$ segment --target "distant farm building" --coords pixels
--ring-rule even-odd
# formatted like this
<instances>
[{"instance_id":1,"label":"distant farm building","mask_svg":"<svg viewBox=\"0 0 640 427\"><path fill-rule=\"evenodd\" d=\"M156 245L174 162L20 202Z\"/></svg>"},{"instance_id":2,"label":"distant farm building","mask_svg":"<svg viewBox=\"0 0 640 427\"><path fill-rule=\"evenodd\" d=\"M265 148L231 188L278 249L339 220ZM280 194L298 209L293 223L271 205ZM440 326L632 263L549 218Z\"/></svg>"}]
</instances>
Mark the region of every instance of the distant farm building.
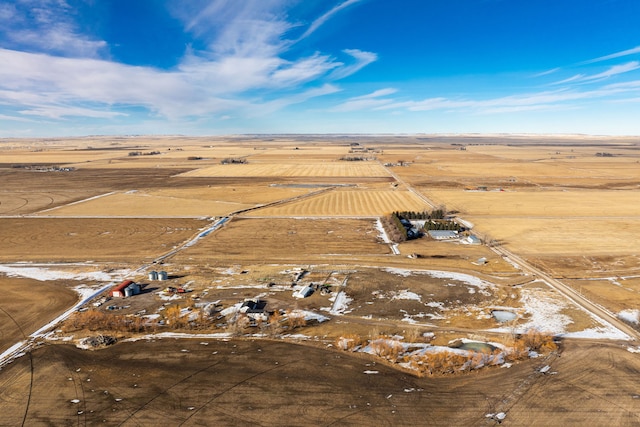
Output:
<instances>
[{"instance_id":1,"label":"distant farm building","mask_svg":"<svg viewBox=\"0 0 640 427\"><path fill-rule=\"evenodd\" d=\"M130 280L126 280L121 283L111 290L111 297L117 297L121 298L128 297L139 294L141 289L140 285Z\"/></svg>"},{"instance_id":2,"label":"distant farm building","mask_svg":"<svg viewBox=\"0 0 640 427\"><path fill-rule=\"evenodd\" d=\"M255 300L245 300L240 307L239 312L247 315L251 319L257 321L264 321L268 320L268 314L266 308L267 302L263 300L257 299Z\"/></svg>"},{"instance_id":3,"label":"distant farm building","mask_svg":"<svg viewBox=\"0 0 640 427\"><path fill-rule=\"evenodd\" d=\"M458 236L458 231L454 230L428 230L428 233L431 238L435 240L451 240L458 239L459 235Z\"/></svg>"},{"instance_id":4,"label":"distant farm building","mask_svg":"<svg viewBox=\"0 0 640 427\"><path fill-rule=\"evenodd\" d=\"M306 298L310 296L314 293L314 288L311 286L305 286L305 287L293 293L293 297L297 298L302 299Z\"/></svg>"},{"instance_id":5,"label":"distant farm building","mask_svg":"<svg viewBox=\"0 0 640 427\"><path fill-rule=\"evenodd\" d=\"M474 235L469 235L464 239L463 243L469 244L473 244L478 245L482 243L481 239Z\"/></svg>"}]
</instances>

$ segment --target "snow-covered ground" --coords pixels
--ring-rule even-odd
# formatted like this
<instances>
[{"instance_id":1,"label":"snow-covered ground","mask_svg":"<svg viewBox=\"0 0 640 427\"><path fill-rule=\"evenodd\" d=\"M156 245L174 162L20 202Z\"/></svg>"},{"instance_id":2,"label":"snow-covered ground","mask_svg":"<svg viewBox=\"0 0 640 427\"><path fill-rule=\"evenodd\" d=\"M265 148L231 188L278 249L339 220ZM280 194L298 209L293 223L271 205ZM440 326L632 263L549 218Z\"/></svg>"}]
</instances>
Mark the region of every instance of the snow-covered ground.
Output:
<instances>
[{"instance_id":1,"label":"snow-covered ground","mask_svg":"<svg viewBox=\"0 0 640 427\"><path fill-rule=\"evenodd\" d=\"M115 278L121 278L128 274L129 270L120 270L112 272L92 271L71 272L58 269L66 266L57 264L53 264L47 267L41 266L32 266L28 264L20 265L13 264L11 265L0 265L0 273L10 277L21 277L33 279L41 281L66 280L107 281L111 281ZM77 270L83 268L86 270L92 269L91 264L74 264L73 267Z\"/></svg>"},{"instance_id":2,"label":"snow-covered ground","mask_svg":"<svg viewBox=\"0 0 640 427\"><path fill-rule=\"evenodd\" d=\"M388 244L395 255L399 255L400 253L399 249L397 244L394 243L389 239L387 234L383 227L380 219L378 218L376 222L376 228L379 232L378 237Z\"/></svg>"},{"instance_id":3,"label":"snow-covered ground","mask_svg":"<svg viewBox=\"0 0 640 427\"><path fill-rule=\"evenodd\" d=\"M328 299L333 303L332 307L328 308L323 307L321 310L326 311L333 315L342 315L351 312L349 305L352 301L352 299L344 291L340 291Z\"/></svg>"},{"instance_id":4,"label":"snow-covered ground","mask_svg":"<svg viewBox=\"0 0 640 427\"><path fill-rule=\"evenodd\" d=\"M623 320L629 323L636 324L638 324L640 320L639 321L640 315L640 310L636 309L629 309L627 310L623 310L618 313L618 317Z\"/></svg>"},{"instance_id":5,"label":"snow-covered ground","mask_svg":"<svg viewBox=\"0 0 640 427\"><path fill-rule=\"evenodd\" d=\"M586 329L581 331L567 332L568 327L574 321L567 315L562 312L568 308L581 309L550 289L530 288L520 288L520 301L521 306L518 311L528 316L528 321L517 325L516 332L523 332L531 329L571 338L610 339L617 339L628 340L630 337L607 322L585 311L599 326ZM494 289L497 285L471 275L462 273L433 270L414 270L395 268L386 268L385 271L405 277L421 274L428 275L435 278L450 280L470 286L469 292L473 293L475 289L484 295L491 296L490 289ZM619 313L619 317L631 322L640 322L640 310L627 310ZM416 323L418 318L427 317L434 319L443 317L427 313L420 313L411 315L405 314L404 322ZM503 327L491 329L489 331L502 332L513 332L513 329Z\"/></svg>"},{"instance_id":6,"label":"snow-covered ground","mask_svg":"<svg viewBox=\"0 0 640 427\"><path fill-rule=\"evenodd\" d=\"M455 272L435 270L413 270L397 268L385 268L384 270L390 273L406 277L413 275L427 275L436 278L454 281L474 287L482 294L489 297L491 294L488 290L496 287L497 285L468 274ZM469 292L471 293L475 292L475 290ZM456 284L450 283L451 286Z\"/></svg>"}]
</instances>

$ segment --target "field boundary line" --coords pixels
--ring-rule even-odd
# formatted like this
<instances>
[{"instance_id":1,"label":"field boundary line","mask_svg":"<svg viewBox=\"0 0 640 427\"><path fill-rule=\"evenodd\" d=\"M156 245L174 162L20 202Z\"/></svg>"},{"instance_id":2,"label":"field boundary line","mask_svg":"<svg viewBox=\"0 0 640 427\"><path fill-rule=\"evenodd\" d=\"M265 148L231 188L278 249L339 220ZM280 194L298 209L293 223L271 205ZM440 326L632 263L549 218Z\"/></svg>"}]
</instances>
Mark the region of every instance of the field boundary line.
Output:
<instances>
[{"instance_id":1,"label":"field boundary line","mask_svg":"<svg viewBox=\"0 0 640 427\"><path fill-rule=\"evenodd\" d=\"M33 214L30 215L36 215L51 211L62 208L67 207L86 202L104 197L106 197L117 193L117 191L113 191L113 192L106 193L94 196L84 199L73 202L59 206L58 206L33 213Z\"/></svg>"}]
</instances>

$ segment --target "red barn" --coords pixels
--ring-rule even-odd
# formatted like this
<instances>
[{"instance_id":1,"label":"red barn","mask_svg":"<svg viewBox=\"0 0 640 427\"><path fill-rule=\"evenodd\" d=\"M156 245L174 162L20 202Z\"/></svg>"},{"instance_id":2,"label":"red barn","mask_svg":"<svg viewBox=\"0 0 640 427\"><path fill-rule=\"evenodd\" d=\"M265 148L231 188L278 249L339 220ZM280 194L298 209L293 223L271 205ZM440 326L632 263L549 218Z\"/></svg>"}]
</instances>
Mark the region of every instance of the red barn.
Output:
<instances>
[{"instance_id":1,"label":"red barn","mask_svg":"<svg viewBox=\"0 0 640 427\"><path fill-rule=\"evenodd\" d=\"M125 297L125 288L134 283L132 280L126 280L112 289L111 294L112 297L121 297L121 298Z\"/></svg>"}]
</instances>

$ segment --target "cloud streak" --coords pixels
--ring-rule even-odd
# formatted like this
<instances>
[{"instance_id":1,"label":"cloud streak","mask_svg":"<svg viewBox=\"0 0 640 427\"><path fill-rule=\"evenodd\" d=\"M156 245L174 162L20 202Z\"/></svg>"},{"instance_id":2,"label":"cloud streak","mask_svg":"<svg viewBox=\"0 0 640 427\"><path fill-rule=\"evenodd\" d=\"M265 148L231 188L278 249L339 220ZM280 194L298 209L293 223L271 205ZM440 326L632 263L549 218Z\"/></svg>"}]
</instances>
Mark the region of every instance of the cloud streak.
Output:
<instances>
[{"instance_id":1,"label":"cloud streak","mask_svg":"<svg viewBox=\"0 0 640 427\"><path fill-rule=\"evenodd\" d=\"M582 62L580 65L584 65L596 63L631 55L640 54L640 46L638 46L633 48L607 55L596 58Z\"/></svg>"},{"instance_id":2,"label":"cloud streak","mask_svg":"<svg viewBox=\"0 0 640 427\"><path fill-rule=\"evenodd\" d=\"M307 29L302 35L299 39L305 39L319 29L323 25L332 17L337 14L342 10L354 4L361 2L363 0L346 0L333 8L321 16L311 23Z\"/></svg>"},{"instance_id":3,"label":"cloud streak","mask_svg":"<svg viewBox=\"0 0 640 427\"><path fill-rule=\"evenodd\" d=\"M309 56L283 58L293 43L285 37L294 24L286 20L286 0L211 1L185 0L183 9L173 11L185 24L185 29L201 36L207 49L203 50L188 49L177 67L169 70L127 65L95 57L105 44L77 34L70 19L66 18L57 23L57 17L69 12L64 0L23 0L43 7L58 4L59 8L55 13L47 9L36 14L41 26L30 32L23 30L16 36L24 44L35 44L38 34L48 34L48 40L38 42L39 54L0 47L0 63L12 65L0 68L0 106L12 106L14 115L60 119L67 117L81 117L110 119L123 116L128 107L144 107L153 115L174 119L213 115L255 115L258 110L271 111L339 91L333 82L352 75L378 59L376 54L356 49L346 49L342 52L350 59L343 62L329 54L317 52ZM360 0L347 0L312 22L313 32L340 11ZM8 21L21 13L10 4L0 3L0 20ZM58 46L69 45L77 54L72 56L61 53Z\"/></svg>"}]
</instances>

